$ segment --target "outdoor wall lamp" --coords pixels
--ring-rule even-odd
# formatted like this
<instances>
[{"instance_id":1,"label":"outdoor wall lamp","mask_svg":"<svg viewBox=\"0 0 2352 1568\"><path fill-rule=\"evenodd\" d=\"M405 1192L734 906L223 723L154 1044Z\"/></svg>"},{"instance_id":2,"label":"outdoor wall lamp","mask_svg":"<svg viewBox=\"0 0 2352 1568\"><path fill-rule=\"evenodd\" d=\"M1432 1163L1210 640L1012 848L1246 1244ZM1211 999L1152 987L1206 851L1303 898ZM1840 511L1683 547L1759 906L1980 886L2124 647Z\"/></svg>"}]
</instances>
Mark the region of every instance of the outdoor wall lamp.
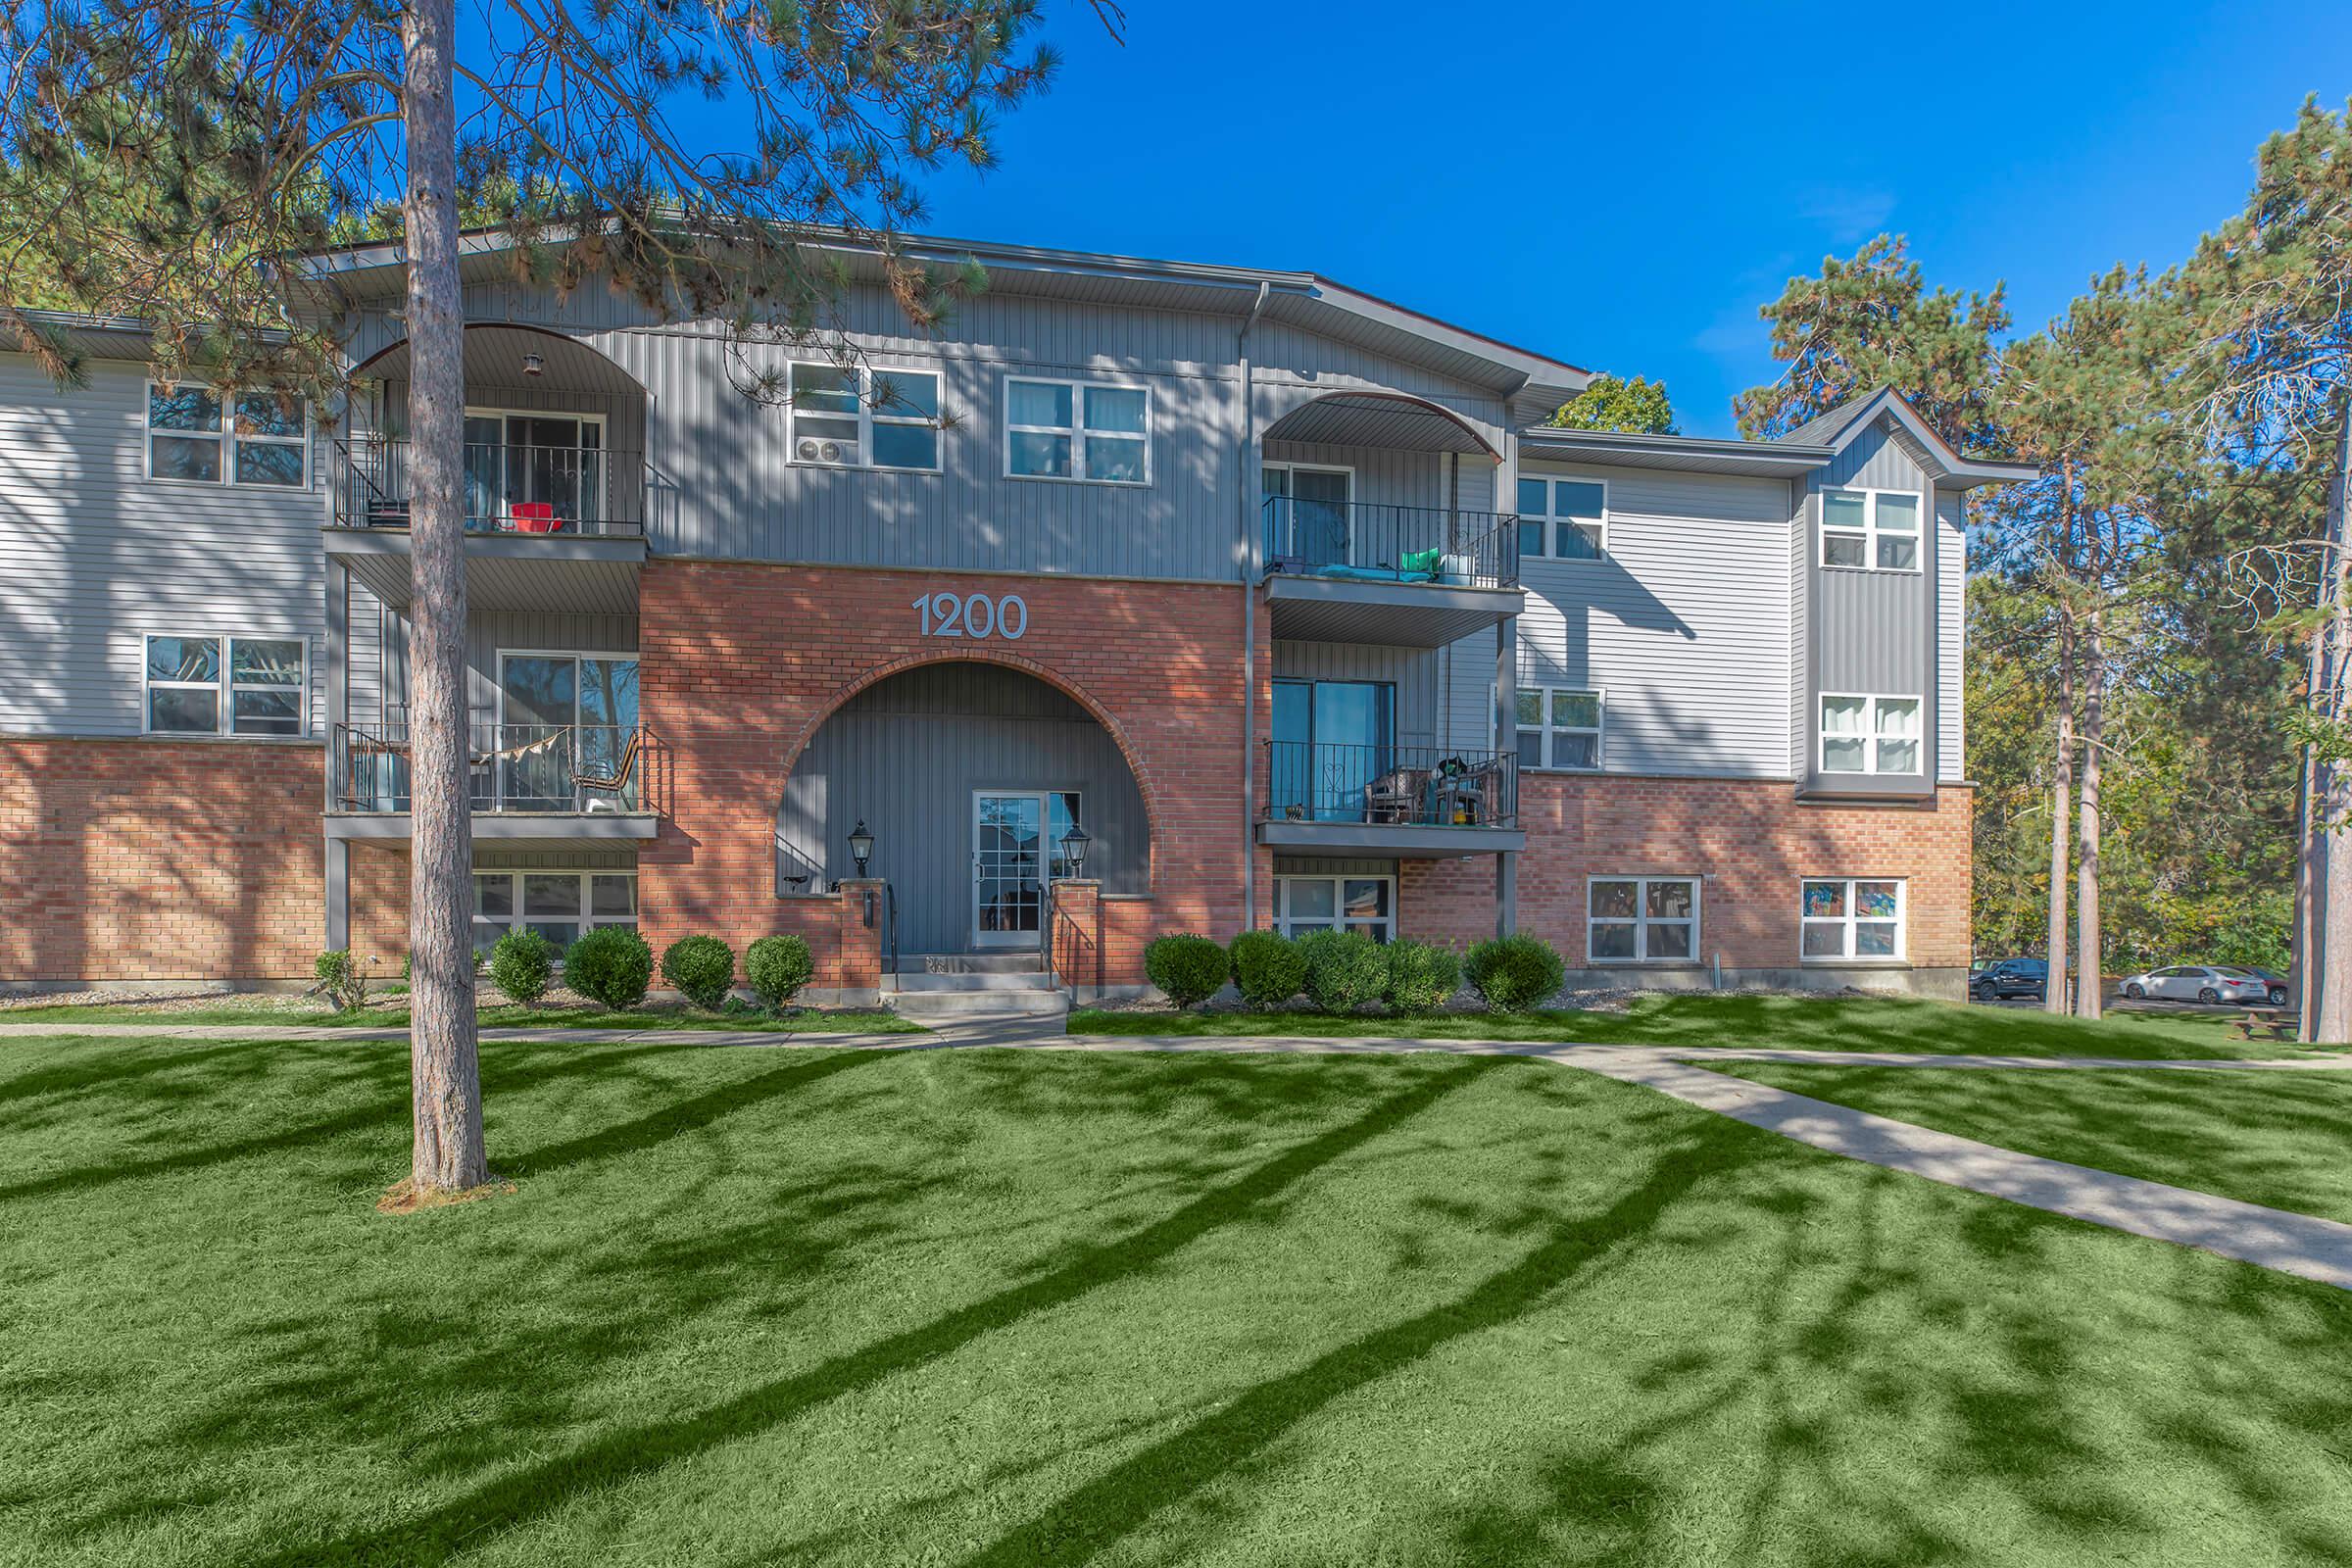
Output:
<instances>
[{"instance_id":1,"label":"outdoor wall lamp","mask_svg":"<svg viewBox=\"0 0 2352 1568\"><path fill-rule=\"evenodd\" d=\"M536 353L525 353L521 358L521 368L525 375L536 377L544 373L544 358Z\"/></svg>"},{"instance_id":2,"label":"outdoor wall lamp","mask_svg":"<svg viewBox=\"0 0 2352 1568\"><path fill-rule=\"evenodd\" d=\"M848 838L849 847L857 867L857 874L861 880L867 876L867 868L874 843L874 837L860 817Z\"/></svg>"},{"instance_id":3,"label":"outdoor wall lamp","mask_svg":"<svg viewBox=\"0 0 2352 1568\"><path fill-rule=\"evenodd\" d=\"M1074 878L1083 875L1086 857L1093 838L1074 819L1071 828L1058 842L1068 868L1068 875Z\"/></svg>"}]
</instances>

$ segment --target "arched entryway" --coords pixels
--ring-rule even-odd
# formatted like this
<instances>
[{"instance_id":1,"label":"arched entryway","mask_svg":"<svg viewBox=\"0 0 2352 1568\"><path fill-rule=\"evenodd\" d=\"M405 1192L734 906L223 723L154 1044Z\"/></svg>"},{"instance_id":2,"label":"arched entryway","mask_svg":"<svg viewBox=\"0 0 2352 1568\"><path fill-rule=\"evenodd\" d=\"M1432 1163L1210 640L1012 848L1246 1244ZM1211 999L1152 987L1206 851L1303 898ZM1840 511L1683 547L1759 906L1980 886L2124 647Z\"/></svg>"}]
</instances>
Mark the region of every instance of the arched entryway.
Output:
<instances>
[{"instance_id":1,"label":"arched entryway","mask_svg":"<svg viewBox=\"0 0 2352 1568\"><path fill-rule=\"evenodd\" d=\"M1091 837L1084 872L1111 896L1149 892L1152 833L1144 799L1117 741L1084 706L1051 684L1015 667L974 661L952 661L904 669L858 692L825 719L794 763L775 818L778 892L806 891L856 873L847 841L861 820L875 840L869 872L894 884L902 955L1035 950L1039 941L1043 881L1068 869L1056 865L1058 842L1073 820Z\"/></svg>"}]
</instances>

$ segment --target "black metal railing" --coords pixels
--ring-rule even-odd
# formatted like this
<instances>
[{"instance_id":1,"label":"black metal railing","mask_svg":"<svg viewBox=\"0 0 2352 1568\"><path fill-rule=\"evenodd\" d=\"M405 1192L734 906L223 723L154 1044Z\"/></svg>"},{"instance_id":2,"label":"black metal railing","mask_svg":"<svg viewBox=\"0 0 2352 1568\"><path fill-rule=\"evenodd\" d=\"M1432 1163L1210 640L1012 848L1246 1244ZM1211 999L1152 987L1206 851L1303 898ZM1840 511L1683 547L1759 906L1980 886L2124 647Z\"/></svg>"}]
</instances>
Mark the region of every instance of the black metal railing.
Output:
<instances>
[{"instance_id":1,"label":"black metal railing","mask_svg":"<svg viewBox=\"0 0 2352 1568\"><path fill-rule=\"evenodd\" d=\"M1271 820L1410 826L1513 826L1517 815L1517 759L1513 754L1412 746L1268 741L1266 817Z\"/></svg>"},{"instance_id":2,"label":"black metal railing","mask_svg":"<svg viewBox=\"0 0 2352 1568\"><path fill-rule=\"evenodd\" d=\"M1494 513L1269 496L1262 506L1264 562L1268 571L1391 582L1431 583L1450 586L1512 587L1519 581L1517 517Z\"/></svg>"},{"instance_id":3,"label":"black metal railing","mask_svg":"<svg viewBox=\"0 0 2352 1568\"><path fill-rule=\"evenodd\" d=\"M509 725L482 723L467 726L469 795L473 811L491 813L662 812L666 781L666 751L640 727L602 725ZM359 813L405 813L411 810L411 728L398 720L375 725L338 724L330 763L333 809Z\"/></svg>"},{"instance_id":4,"label":"black metal railing","mask_svg":"<svg viewBox=\"0 0 2352 1568\"><path fill-rule=\"evenodd\" d=\"M467 531L578 536L638 536L645 532L647 477L641 454L616 450L495 443L465 446L462 490ZM363 439L344 449L346 478L338 497L338 521L345 527L409 528L412 500L412 446L406 441Z\"/></svg>"}]
</instances>

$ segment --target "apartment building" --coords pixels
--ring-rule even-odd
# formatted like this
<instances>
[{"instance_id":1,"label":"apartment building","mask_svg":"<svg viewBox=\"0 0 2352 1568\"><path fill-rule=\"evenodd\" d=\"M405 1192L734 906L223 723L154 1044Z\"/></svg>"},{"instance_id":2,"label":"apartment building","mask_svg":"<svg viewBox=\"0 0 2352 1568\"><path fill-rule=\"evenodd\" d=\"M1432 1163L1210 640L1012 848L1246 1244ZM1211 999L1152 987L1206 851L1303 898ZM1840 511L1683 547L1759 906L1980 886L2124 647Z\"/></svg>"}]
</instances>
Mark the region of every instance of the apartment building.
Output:
<instances>
[{"instance_id":1,"label":"apartment building","mask_svg":"<svg viewBox=\"0 0 2352 1568\"><path fill-rule=\"evenodd\" d=\"M1958 993L1968 961L1970 803L1961 706L1966 491L2026 472L1953 452L1891 392L1863 397L1774 443L1557 430L1544 423L1588 372L1311 275L943 241L914 254L985 265L991 286L931 336L912 331L856 253L843 333L856 356L733 345L715 322L665 319L616 291L521 286L495 237L474 238L465 258L468 643L476 934L635 923L657 947L686 933L805 935L826 993L853 998L977 956L1044 965L1084 992L1141 987L1141 947L1156 933L1335 926L1449 942L1534 931L1603 983L1864 985ZM408 372L398 249L377 245L300 259L337 312L357 390L332 411L154 379L137 323L72 320L88 384L62 390L24 356L0 357L0 623L14 662L0 688L0 982L283 979L346 943L396 963L407 930ZM743 390L769 369L790 396L780 405Z\"/></svg>"}]
</instances>

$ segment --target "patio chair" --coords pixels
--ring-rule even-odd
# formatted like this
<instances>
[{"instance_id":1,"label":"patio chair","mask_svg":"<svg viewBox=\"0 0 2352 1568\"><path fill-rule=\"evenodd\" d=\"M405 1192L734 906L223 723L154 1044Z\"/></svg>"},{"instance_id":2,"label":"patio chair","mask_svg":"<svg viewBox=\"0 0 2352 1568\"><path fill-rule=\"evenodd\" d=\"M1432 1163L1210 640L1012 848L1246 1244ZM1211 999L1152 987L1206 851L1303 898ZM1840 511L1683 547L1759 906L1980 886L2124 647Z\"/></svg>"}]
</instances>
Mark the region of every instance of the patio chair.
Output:
<instances>
[{"instance_id":1,"label":"patio chair","mask_svg":"<svg viewBox=\"0 0 2352 1568\"><path fill-rule=\"evenodd\" d=\"M1420 804L1427 776L1427 769L1399 765L1380 775L1364 786L1364 820L1370 823L1396 825L1413 822Z\"/></svg>"},{"instance_id":2,"label":"patio chair","mask_svg":"<svg viewBox=\"0 0 2352 1568\"><path fill-rule=\"evenodd\" d=\"M516 532L536 534L551 534L560 530L563 522L557 517L554 504L541 502L523 503L512 504L510 511Z\"/></svg>"},{"instance_id":3,"label":"patio chair","mask_svg":"<svg viewBox=\"0 0 2352 1568\"><path fill-rule=\"evenodd\" d=\"M643 731L632 729L616 763L610 772L573 771L574 790L592 790L608 794L612 799L586 802L586 810L617 810L621 808L621 796L631 784L641 748Z\"/></svg>"}]
</instances>

